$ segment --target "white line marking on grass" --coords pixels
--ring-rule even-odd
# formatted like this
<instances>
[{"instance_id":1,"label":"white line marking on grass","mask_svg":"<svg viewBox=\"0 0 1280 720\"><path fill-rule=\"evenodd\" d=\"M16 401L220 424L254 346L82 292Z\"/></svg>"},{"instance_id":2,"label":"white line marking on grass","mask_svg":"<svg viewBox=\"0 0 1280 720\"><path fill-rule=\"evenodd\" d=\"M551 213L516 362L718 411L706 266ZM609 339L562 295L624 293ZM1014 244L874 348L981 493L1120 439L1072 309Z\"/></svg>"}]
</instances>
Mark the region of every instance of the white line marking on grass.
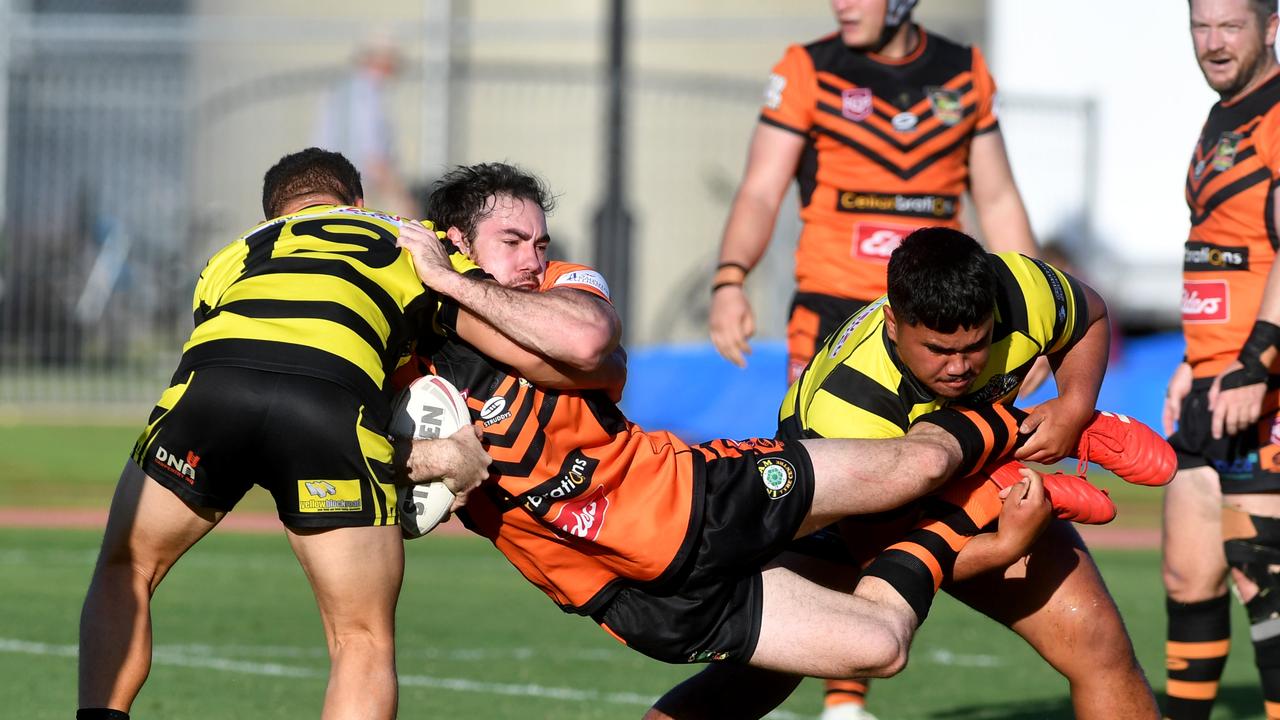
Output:
<instances>
[{"instance_id":1,"label":"white line marking on grass","mask_svg":"<svg viewBox=\"0 0 1280 720\"><path fill-rule=\"evenodd\" d=\"M641 707L649 707L656 698L635 693L619 692L603 692L595 690L545 686L537 684L496 683L464 679L400 674L399 679L401 686L421 687L479 694L542 698L575 702L602 703ZM251 662L183 653L180 646L170 646L166 648L156 648L152 664L211 669L240 674L276 676L280 677L326 679L328 672L324 670L274 663ZM5 638L0 638L0 653L64 657L75 657L79 654L77 645L58 645ZM776 711L767 716L776 720L802 720L805 716L785 711Z\"/></svg>"},{"instance_id":2,"label":"white line marking on grass","mask_svg":"<svg viewBox=\"0 0 1280 720\"><path fill-rule=\"evenodd\" d=\"M926 657L931 662L942 665L964 667L980 667L985 668L1003 666L1003 660L997 656L974 654L958 654L946 649L934 649L929 651Z\"/></svg>"}]
</instances>

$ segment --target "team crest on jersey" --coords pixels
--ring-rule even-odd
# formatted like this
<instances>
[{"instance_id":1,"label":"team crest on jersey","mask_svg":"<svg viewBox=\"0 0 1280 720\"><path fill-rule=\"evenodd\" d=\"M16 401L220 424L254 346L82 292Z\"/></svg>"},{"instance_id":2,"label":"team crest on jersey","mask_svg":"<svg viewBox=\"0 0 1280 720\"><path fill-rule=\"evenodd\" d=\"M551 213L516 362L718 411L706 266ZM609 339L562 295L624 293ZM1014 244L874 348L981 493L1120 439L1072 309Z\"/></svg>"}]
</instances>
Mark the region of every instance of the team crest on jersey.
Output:
<instances>
[{"instance_id":1,"label":"team crest on jersey","mask_svg":"<svg viewBox=\"0 0 1280 720\"><path fill-rule=\"evenodd\" d=\"M794 485L796 474L794 466L787 460L780 458L762 458L757 461L757 469L761 476L767 495L772 499L779 499L789 494Z\"/></svg>"},{"instance_id":2,"label":"team crest on jersey","mask_svg":"<svg viewBox=\"0 0 1280 720\"><path fill-rule=\"evenodd\" d=\"M987 404L996 402L1003 398L1016 388L1022 380L1018 375L1009 373L998 373L990 378L982 387L966 396L963 400L966 404Z\"/></svg>"},{"instance_id":3,"label":"team crest on jersey","mask_svg":"<svg viewBox=\"0 0 1280 720\"><path fill-rule=\"evenodd\" d=\"M938 87L927 87L926 94L934 114L944 125L953 126L959 123L963 118L963 112L962 97L959 91Z\"/></svg>"},{"instance_id":4,"label":"team crest on jersey","mask_svg":"<svg viewBox=\"0 0 1280 720\"><path fill-rule=\"evenodd\" d=\"M847 119L858 123L870 116L873 106L873 95L869 88L854 87L842 90L842 115Z\"/></svg>"},{"instance_id":5,"label":"team crest on jersey","mask_svg":"<svg viewBox=\"0 0 1280 720\"><path fill-rule=\"evenodd\" d=\"M1213 154L1213 166L1215 170L1222 171L1230 169L1234 164L1236 155L1243 136L1233 132L1224 132L1220 137Z\"/></svg>"}]
</instances>

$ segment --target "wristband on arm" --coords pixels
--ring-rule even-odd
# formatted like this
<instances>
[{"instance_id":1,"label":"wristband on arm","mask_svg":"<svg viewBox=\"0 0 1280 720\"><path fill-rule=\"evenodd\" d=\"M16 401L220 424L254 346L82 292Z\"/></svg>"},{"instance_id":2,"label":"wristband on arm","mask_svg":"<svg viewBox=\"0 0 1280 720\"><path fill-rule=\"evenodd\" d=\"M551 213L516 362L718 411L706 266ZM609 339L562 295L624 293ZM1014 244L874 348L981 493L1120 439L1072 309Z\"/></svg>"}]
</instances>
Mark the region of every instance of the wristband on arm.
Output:
<instances>
[{"instance_id":1,"label":"wristband on arm","mask_svg":"<svg viewBox=\"0 0 1280 720\"><path fill-rule=\"evenodd\" d=\"M741 287L744 283L749 270L745 265L735 262L723 262L718 265L714 275L711 290L713 294L723 287L736 286Z\"/></svg>"},{"instance_id":2,"label":"wristband on arm","mask_svg":"<svg viewBox=\"0 0 1280 720\"><path fill-rule=\"evenodd\" d=\"M1257 320L1237 358L1243 367L1232 372L1223 377L1219 388L1226 390L1267 381L1269 373L1268 366L1262 362L1262 355L1280 344L1280 327L1265 320Z\"/></svg>"}]
</instances>

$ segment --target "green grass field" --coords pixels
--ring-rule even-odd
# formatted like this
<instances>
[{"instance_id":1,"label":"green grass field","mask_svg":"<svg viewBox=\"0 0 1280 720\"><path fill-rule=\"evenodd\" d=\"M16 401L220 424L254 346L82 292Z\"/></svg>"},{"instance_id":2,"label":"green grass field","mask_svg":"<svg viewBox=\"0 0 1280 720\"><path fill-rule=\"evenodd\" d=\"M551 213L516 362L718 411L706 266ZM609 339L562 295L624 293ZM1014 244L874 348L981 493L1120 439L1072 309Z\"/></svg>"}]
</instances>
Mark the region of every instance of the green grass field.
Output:
<instances>
[{"instance_id":1,"label":"green grass field","mask_svg":"<svg viewBox=\"0 0 1280 720\"><path fill-rule=\"evenodd\" d=\"M689 668L661 665L623 648L587 620L564 615L516 574L488 544L475 538L432 536L409 544L409 565L399 613L399 667L402 677L402 718L636 718L653 698L691 672ZM162 586L156 602L156 658L150 679L133 710L138 718L291 718L319 716L327 666L322 635L309 589L282 535L244 535L216 531L183 560ZM939 601L914 646L911 665L901 677L875 684L872 706L884 720L1021 720L1071 718L1065 683L1013 634L945 597ZM78 613L101 534L96 531L0 529L0 618L0 677L5 677L5 717L68 718L74 711ZM0 506L104 506L135 429L0 428ZM1149 550L1097 551L1097 556L1133 636L1141 660L1158 687L1162 684L1164 612L1156 552ZM1263 718L1242 609L1236 608L1235 645L1214 719ZM1123 520L1149 528L1159 491L1116 488ZM820 708L820 687L810 680L778 713L778 717L815 717Z\"/></svg>"}]
</instances>

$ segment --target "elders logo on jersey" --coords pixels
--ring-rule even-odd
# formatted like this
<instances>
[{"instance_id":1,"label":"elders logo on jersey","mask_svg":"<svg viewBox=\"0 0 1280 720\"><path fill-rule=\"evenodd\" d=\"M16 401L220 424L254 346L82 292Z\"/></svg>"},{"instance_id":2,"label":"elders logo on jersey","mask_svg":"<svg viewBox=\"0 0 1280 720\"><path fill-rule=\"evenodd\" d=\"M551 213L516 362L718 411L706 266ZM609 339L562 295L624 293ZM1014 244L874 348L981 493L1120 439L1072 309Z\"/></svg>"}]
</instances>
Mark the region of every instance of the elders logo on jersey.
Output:
<instances>
[{"instance_id":1,"label":"elders logo on jersey","mask_svg":"<svg viewBox=\"0 0 1280 720\"><path fill-rule=\"evenodd\" d=\"M1184 281L1181 306L1183 323L1219 323L1226 322L1229 316L1229 289L1226 281Z\"/></svg>"},{"instance_id":2,"label":"elders logo on jersey","mask_svg":"<svg viewBox=\"0 0 1280 720\"><path fill-rule=\"evenodd\" d=\"M884 223L858 223L854 225L853 256L861 259L887 263L890 256L908 234L917 228L916 227Z\"/></svg>"},{"instance_id":3,"label":"elders logo on jersey","mask_svg":"<svg viewBox=\"0 0 1280 720\"><path fill-rule=\"evenodd\" d=\"M870 88L860 88L856 87L842 90L842 114L846 119L856 122L860 122L870 116L873 108L873 96Z\"/></svg>"},{"instance_id":4,"label":"elders logo on jersey","mask_svg":"<svg viewBox=\"0 0 1280 720\"><path fill-rule=\"evenodd\" d=\"M554 517L549 520L550 524L573 536L595 542L601 532L610 503L602 487L597 487L585 497L563 503Z\"/></svg>"},{"instance_id":5,"label":"elders logo on jersey","mask_svg":"<svg viewBox=\"0 0 1280 720\"><path fill-rule=\"evenodd\" d=\"M781 458L761 458L757 463L757 469L761 476L767 496L775 500L784 497L792 490L795 480L795 468L789 461Z\"/></svg>"}]
</instances>

